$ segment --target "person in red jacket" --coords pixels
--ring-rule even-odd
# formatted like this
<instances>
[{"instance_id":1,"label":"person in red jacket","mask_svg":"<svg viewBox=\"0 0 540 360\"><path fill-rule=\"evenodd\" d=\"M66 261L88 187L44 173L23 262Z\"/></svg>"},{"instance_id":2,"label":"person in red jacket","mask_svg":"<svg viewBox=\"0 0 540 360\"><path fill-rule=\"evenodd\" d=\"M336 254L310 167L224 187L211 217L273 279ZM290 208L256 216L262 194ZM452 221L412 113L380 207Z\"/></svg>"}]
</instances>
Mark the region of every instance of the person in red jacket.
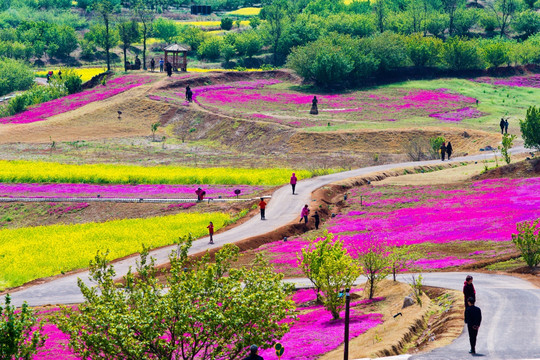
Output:
<instances>
[{"instance_id":1,"label":"person in red jacket","mask_svg":"<svg viewBox=\"0 0 540 360\"><path fill-rule=\"evenodd\" d=\"M297 176L296 178L295 173L292 173L292 175L290 179L290 183L292 187L292 193L294 196L295 192L295 189L297 181Z\"/></svg>"},{"instance_id":2,"label":"person in red jacket","mask_svg":"<svg viewBox=\"0 0 540 360\"><path fill-rule=\"evenodd\" d=\"M468 299L472 297L474 299L476 299L476 294L474 286L472 282L473 282L473 277L469 275L467 275L466 280L464 283L463 291L465 303L465 308L469 307L468 306Z\"/></svg>"},{"instance_id":3,"label":"person in red jacket","mask_svg":"<svg viewBox=\"0 0 540 360\"><path fill-rule=\"evenodd\" d=\"M207 227L209 231L210 240L210 244L214 244L213 240L214 228L213 224L211 221Z\"/></svg>"},{"instance_id":4,"label":"person in red jacket","mask_svg":"<svg viewBox=\"0 0 540 360\"><path fill-rule=\"evenodd\" d=\"M265 199L261 197L260 199L261 201L259 203L260 212L261 216L261 220L266 220L265 217L265 208L267 204L264 200Z\"/></svg>"},{"instance_id":5,"label":"person in red jacket","mask_svg":"<svg viewBox=\"0 0 540 360\"><path fill-rule=\"evenodd\" d=\"M197 196L197 201L199 202L203 200L206 193L205 191L200 188L202 187L198 187L198 188L195 192Z\"/></svg>"}]
</instances>

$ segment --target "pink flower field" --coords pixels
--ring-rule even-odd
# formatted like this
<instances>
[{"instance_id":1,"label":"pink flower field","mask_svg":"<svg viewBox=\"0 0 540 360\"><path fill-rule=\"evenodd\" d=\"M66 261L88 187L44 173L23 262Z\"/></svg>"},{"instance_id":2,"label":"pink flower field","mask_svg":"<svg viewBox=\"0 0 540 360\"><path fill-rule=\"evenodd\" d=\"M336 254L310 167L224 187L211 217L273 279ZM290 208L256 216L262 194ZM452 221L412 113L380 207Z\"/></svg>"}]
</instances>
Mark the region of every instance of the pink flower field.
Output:
<instances>
[{"instance_id":1,"label":"pink flower field","mask_svg":"<svg viewBox=\"0 0 540 360\"><path fill-rule=\"evenodd\" d=\"M18 124L31 123L44 120L55 115L74 110L90 103L107 99L118 94L133 88L152 82L155 78L151 76L131 75L125 75L106 82L106 86L99 85L91 89L30 107L25 111L10 117L0 118L0 124L8 124L6 123Z\"/></svg>"},{"instance_id":2,"label":"pink flower field","mask_svg":"<svg viewBox=\"0 0 540 360\"><path fill-rule=\"evenodd\" d=\"M470 107L477 100L446 89L431 90L386 88L338 94L318 94L304 93L292 90L293 86L276 79L260 79L262 80L233 82L225 84L209 85L192 88L194 102L213 111L230 113L248 118L274 122L293 127L326 126L328 121L333 119L355 123L363 121L394 122L409 118L423 117L441 122L457 122L486 115ZM149 96L154 100L184 104L184 92L169 90ZM307 118L314 94L318 99L319 116Z\"/></svg>"},{"instance_id":3,"label":"pink flower field","mask_svg":"<svg viewBox=\"0 0 540 360\"><path fill-rule=\"evenodd\" d=\"M424 253L425 258L419 260L411 267L417 269L439 269L467 264L479 259L507 253L511 244L511 235L516 232L516 223L540 218L540 178L529 178L525 179L499 179L474 182L464 186L449 189L433 186L411 186L407 187L387 186L378 186L354 188L349 193L348 210L325 223L328 231L341 239L352 256L356 257L374 242L383 243L390 246L417 245L422 249L429 245L439 251ZM302 237L284 242L275 242L260 247L257 251L266 251L272 262L278 270L286 273L291 276L302 276L298 265L297 254L310 243ZM464 248L459 255L445 253L444 246L457 246L462 243ZM489 249L473 252L469 249L476 246L486 247Z\"/></svg>"},{"instance_id":4,"label":"pink flower field","mask_svg":"<svg viewBox=\"0 0 540 360\"><path fill-rule=\"evenodd\" d=\"M525 87L540 88L540 74L533 74L535 75L521 76L517 76L506 78L499 78L501 79L485 77L470 80L477 82L490 84L494 85L498 85L516 87Z\"/></svg>"},{"instance_id":5,"label":"pink flower field","mask_svg":"<svg viewBox=\"0 0 540 360\"><path fill-rule=\"evenodd\" d=\"M244 196L251 195L266 188L262 186L252 186L242 185L230 186L208 185L194 185L190 186L158 184L156 185L105 185L83 184L59 184L53 183L49 184L37 183L32 184L22 183L0 183L0 197L95 197L99 194L101 198L121 197L130 198L196 198L195 192L199 186L207 192L206 197L236 197L233 191L237 189L241 191L240 196Z\"/></svg>"}]
</instances>

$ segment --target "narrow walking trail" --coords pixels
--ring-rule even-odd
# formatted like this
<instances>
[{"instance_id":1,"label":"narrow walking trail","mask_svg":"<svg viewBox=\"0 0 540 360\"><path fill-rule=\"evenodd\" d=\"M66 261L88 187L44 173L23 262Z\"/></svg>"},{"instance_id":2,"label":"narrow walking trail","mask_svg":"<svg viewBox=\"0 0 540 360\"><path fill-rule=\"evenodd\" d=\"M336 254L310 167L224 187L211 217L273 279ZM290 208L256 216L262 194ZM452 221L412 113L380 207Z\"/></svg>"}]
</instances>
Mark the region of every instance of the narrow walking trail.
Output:
<instances>
[{"instance_id":1,"label":"narrow walking trail","mask_svg":"<svg viewBox=\"0 0 540 360\"><path fill-rule=\"evenodd\" d=\"M255 216L244 223L225 232L214 236L215 245L210 245L208 236L194 241L189 253L194 254L204 251L216 246L237 242L250 237L267 234L278 228L286 225L299 218L301 209L305 205L311 203L311 193L322 186L338 181L353 177L364 176L370 173L408 167L442 164L440 160L428 160L430 161L406 162L373 166L322 176L299 181L297 185L297 195L292 195L291 187L287 185L275 191L266 209L266 221L261 221L259 216ZM81 278L86 284L91 284L88 271L84 271L49 280L42 283L26 286L17 291L12 292L12 300L14 305L19 306L25 301L31 306L36 306L50 304L69 304L82 302L83 298L77 285L77 279ZM118 277L125 275L131 267L135 267L138 256L132 256L113 263ZM173 245L155 250L150 252L150 256L156 259L156 265L168 263L168 255L177 248ZM493 157L493 154L485 154L454 158L449 162L480 161ZM512 149L513 153L528 152L523 146Z\"/></svg>"}]
</instances>

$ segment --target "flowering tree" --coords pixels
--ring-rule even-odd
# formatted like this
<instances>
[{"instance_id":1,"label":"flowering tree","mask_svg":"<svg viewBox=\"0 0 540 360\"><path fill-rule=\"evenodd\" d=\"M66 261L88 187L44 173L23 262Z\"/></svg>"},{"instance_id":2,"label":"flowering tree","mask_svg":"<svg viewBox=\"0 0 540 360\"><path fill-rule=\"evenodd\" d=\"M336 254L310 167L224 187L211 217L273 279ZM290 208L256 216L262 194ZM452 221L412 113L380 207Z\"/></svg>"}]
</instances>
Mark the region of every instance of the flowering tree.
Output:
<instances>
[{"instance_id":1,"label":"flowering tree","mask_svg":"<svg viewBox=\"0 0 540 360\"><path fill-rule=\"evenodd\" d=\"M233 245L227 245L215 255L215 263L211 263L208 253L199 261L188 260L187 252L193 240L187 237L176 253L170 255L171 270L165 285L159 282L153 259L148 260L148 250L143 251L137 266L137 276L130 271L124 278L124 286L119 286L114 282L115 272L104 256L98 254L90 266L91 278L98 283L98 287L89 288L79 279L79 286L86 300L77 310L63 308L63 316L58 321L61 329L70 335L70 345L82 358L131 359L239 359L252 343L260 344L262 348L270 347L286 333L290 326L290 321L283 321L294 308L294 303L288 298L293 286L281 282L283 276L274 272L267 262L259 256L250 268L233 269L231 265L237 259L239 248Z\"/></svg>"},{"instance_id":2,"label":"flowering tree","mask_svg":"<svg viewBox=\"0 0 540 360\"><path fill-rule=\"evenodd\" d=\"M344 288L350 288L359 275L359 271L358 266L352 258L343 247L343 243L339 240L333 241L333 235L325 231L323 240L318 241L312 240L307 248L302 249L302 255L298 257L299 261L304 273L312 282L317 290L317 297L319 301L319 292L322 292L323 296L321 300L327 310L330 311L334 319L338 319L340 311L344 304L345 298L339 295Z\"/></svg>"},{"instance_id":3,"label":"flowering tree","mask_svg":"<svg viewBox=\"0 0 540 360\"><path fill-rule=\"evenodd\" d=\"M11 299L8 293L5 298L5 307L0 307L0 360L25 359L31 359L33 355L37 352L37 348L44 345L45 339L41 332L43 327L40 321L39 324L33 312L25 302L20 311L15 311L15 306L11 306Z\"/></svg>"}]
</instances>

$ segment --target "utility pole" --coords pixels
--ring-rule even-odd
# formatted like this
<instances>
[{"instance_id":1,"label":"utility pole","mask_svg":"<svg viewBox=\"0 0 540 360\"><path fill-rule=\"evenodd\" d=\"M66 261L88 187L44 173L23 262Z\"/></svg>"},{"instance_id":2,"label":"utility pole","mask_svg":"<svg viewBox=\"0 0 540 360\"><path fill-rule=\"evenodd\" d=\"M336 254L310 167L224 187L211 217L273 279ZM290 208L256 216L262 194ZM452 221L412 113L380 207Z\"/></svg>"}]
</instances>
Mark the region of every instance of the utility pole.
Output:
<instances>
[{"instance_id":1,"label":"utility pole","mask_svg":"<svg viewBox=\"0 0 540 360\"><path fill-rule=\"evenodd\" d=\"M345 316L345 329L344 350L344 360L348 360L349 348L349 323L350 315L349 317L350 311L350 289L348 288L346 289L345 290L346 301Z\"/></svg>"}]
</instances>

